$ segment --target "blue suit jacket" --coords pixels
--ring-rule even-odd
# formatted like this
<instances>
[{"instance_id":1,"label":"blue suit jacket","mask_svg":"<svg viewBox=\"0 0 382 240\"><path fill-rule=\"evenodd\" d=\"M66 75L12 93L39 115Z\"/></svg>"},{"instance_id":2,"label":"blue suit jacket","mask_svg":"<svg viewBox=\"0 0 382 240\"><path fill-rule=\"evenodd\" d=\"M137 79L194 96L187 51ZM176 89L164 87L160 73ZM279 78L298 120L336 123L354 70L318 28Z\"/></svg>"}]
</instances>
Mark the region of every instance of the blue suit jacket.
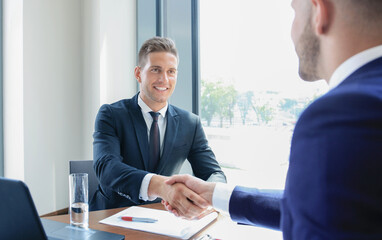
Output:
<instances>
[{"instance_id":1,"label":"blue suit jacket","mask_svg":"<svg viewBox=\"0 0 382 240\"><path fill-rule=\"evenodd\" d=\"M352 74L338 86L311 104L303 113L296 124L291 147L290 162L284 195L282 192L264 193L258 190L236 187L230 199L230 213L233 219L239 222L263 225L276 228L281 226L285 240L326 239L382 239L382 57L365 65Z\"/></svg>"},{"instance_id":2,"label":"blue suit jacket","mask_svg":"<svg viewBox=\"0 0 382 240\"><path fill-rule=\"evenodd\" d=\"M101 107L96 118L93 147L94 163L94 168L100 184L90 203L90 209L94 210L121 207L147 203L139 199L139 193L142 180L148 172L149 150L147 127L137 100L138 94L131 99L125 99L112 104L106 104ZM196 176L204 180L225 182L226 178L218 164L205 136L199 117L191 113L168 104L167 117L167 124L162 155L155 173L168 176L178 173L186 158L189 161Z\"/></svg>"}]
</instances>

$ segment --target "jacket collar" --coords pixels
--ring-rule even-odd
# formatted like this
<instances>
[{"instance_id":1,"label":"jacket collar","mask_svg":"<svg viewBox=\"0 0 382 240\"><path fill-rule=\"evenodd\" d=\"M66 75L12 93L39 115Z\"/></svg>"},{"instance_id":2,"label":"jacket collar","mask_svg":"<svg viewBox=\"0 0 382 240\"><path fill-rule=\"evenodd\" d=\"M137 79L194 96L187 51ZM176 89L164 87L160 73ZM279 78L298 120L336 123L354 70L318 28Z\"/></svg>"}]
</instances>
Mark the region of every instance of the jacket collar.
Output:
<instances>
[{"instance_id":1,"label":"jacket collar","mask_svg":"<svg viewBox=\"0 0 382 240\"><path fill-rule=\"evenodd\" d=\"M134 96L130 102L129 107L130 109L129 114L132 120L134 126L135 132L138 142L139 147L142 157L145 170L147 170L149 165L149 147L147 135L147 127L144 120L141 110L138 104L139 93ZM176 110L172 105L168 104L167 115L167 122L166 131L163 143L164 145L163 152L157 167L156 173L161 173L166 166L168 162L167 160L171 154L174 144L176 140L178 131L179 123L179 118L178 114Z\"/></svg>"}]
</instances>

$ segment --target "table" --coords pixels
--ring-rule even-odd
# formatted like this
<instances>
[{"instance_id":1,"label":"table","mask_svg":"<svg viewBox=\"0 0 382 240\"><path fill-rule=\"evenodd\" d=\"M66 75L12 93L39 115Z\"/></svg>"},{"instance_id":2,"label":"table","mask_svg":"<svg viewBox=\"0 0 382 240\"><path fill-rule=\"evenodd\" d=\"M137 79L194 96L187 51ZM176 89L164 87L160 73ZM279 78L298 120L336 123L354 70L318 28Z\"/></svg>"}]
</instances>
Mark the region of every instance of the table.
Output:
<instances>
[{"instance_id":1,"label":"table","mask_svg":"<svg viewBox=\"0 0 382 240\"><path fill-rule=\"evenodd\" d=\"M282 240L282 232L258 227L239 225L231 221L229 217L221 214L219 214L218 218L201 231L192 237L191 239L196 239L204 234L208 234L218 239L236 239L247 239L278 240ZM139 240L143 239L148 240L163 240L176 239L176 238L139 231L99 223L99 221L126 209L126 207L118 208L89 212L89 228L125 235L126 240ZM45 217L43 218L66 223L70 223L70 219L68 213L63 215ZM156 204L141 205L141 207L145 207L164 210L164 207L159 203L154 203Z\"/></svg>"}]
</instances>

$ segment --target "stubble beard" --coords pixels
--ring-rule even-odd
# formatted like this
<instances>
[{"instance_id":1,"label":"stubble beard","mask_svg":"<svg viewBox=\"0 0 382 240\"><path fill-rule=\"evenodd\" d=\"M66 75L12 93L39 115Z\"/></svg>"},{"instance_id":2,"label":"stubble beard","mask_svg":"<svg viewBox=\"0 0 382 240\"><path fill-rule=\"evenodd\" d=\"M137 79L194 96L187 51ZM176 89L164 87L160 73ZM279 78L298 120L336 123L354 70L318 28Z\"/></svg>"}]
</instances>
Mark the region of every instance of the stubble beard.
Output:
<instances>
[{"instance_id":1,"label":"stubble beard","mask_svg":"<svg viewBox=\"0 0 382 240\"><path fill-rule=\"evenodd\" d=\"M302 79L306 81L315 81L321 79L317 70L318 66L318 60L320 52L320 43L318 37L314 35L312 27L310 21L308 21L300 38L298 42L297 50L297 54L299 59L299 74Z\"/></svg>"}]
</instances>

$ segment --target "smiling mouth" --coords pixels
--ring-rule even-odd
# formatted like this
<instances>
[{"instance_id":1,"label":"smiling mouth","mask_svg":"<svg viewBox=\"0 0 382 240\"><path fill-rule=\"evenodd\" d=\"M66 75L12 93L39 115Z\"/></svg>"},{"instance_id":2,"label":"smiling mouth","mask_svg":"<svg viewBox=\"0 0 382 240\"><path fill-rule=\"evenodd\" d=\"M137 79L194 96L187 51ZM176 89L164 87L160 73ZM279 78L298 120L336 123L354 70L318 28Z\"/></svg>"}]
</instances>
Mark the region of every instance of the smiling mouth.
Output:
<instances>
[{"instance_id":1,"label":"smiling mouth","mask_svg":"<svg viewBox=\"0 0 382 240\"><path fill-rule=\"evenodd\" d=\"M169 88L163 87L153 87L156 89L160 91L165 91Z\"/></svg>"}]
</instances>

